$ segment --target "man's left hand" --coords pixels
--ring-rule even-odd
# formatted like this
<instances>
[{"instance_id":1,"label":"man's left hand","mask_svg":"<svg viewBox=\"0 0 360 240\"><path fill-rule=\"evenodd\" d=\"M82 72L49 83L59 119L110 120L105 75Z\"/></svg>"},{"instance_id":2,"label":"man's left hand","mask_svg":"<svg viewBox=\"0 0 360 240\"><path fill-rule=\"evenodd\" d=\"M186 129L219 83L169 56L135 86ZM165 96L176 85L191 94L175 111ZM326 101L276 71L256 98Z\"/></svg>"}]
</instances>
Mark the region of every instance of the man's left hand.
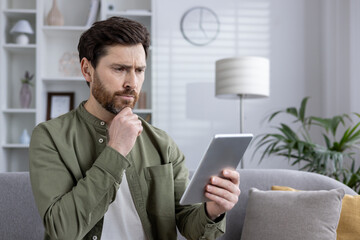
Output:
<instances>
[{"instance_id":1,"label":"man's left hand","mask_svg":"<svg viewBox=\"0 0 360 240\"><path fill-rule=\"evenodd\" d=\"M240 178L239 174L236 170L226 169L222 172L224 178L214 176L210 178L210 182L205 188L205 196L212 201L206 202L206 208L208 216L210 219L214 220L227 211L231 210L235 205L238 201L238 198L240 194L239 183L240 185Z\"/></svg>"}]
</instances>

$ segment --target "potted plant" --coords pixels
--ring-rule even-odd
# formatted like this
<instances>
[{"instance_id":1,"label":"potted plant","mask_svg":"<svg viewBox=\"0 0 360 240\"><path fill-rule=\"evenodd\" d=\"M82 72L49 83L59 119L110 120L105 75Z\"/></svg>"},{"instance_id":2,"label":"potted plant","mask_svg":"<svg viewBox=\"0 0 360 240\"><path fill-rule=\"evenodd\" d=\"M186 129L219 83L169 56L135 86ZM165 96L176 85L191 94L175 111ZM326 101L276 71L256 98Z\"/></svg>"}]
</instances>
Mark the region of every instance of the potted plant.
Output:
<instances>
[{"instance_id":1,"label":"potted plant","mask_svg":"<svg viewBox=\"0 0 360 240\"><path fill-rule=\"evenodd\" d=\"M260 158L260 162L266 157L271 155L282 156L289 161L290 165L301 164L301 170L304 170L323 174L341 181L359 193L360 191L360 167L355 169L355 149L358 149L360 145L360 122L353 124L353 120L351 116L347 114L338 115L331 118L324 118L313 116L306 116L306 106L309 98L307 97L303 99L299 108L291 107L272 113L267 120L271 122L274 118L280 114L286 114L294 117L293 125L282 123L274 127L276 132L263 134L256 137L256 144L255 153L263 148L263 152ZM323 141L320 143L313 140L315 131L321 134ZM345 159L351 160L351 166L347 168L343 164ZM355 118L360 118L360 114L354 113ZM338 131L340 126L344 129L340 134Z\"/></svg>"},{"instance_id":2,"label":"potted plant","mask_svg":"<svg viewBox=\"0 0 360 240\"><path fill-rule=\"evenodd\" d=\"M33 83L31 82L32 78L33 80L34 74L31 75L28 71L26 71L24 76L25 77L21 79L22 84L20 92L20 104L22 108L29 108L31 101L32 98L30 86L33 86Z\"/></svg>"}]
</instances>

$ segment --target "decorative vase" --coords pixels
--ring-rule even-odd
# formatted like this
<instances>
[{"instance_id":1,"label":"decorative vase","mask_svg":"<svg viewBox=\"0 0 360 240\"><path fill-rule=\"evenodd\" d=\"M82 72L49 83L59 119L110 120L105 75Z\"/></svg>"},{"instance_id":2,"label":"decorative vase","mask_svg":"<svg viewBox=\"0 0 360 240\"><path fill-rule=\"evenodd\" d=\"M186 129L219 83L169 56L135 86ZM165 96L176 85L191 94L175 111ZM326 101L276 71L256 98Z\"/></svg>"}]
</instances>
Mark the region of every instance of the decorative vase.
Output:
<instances>
[{"instance_id":1,"label":"decorative vase","mask_svg":"<svg viewBox=\"0 0 360 240\"><path fill-rule=\"evenodd\" d=\"M32 98L30 86L29 84L23 83L20 92L20 104L22 108L29 108Z\"/></svg>"},{"instance_id":2,"label":"decorative vase","mask_svg":"<svg viewBox=\"0 0 360 240\"><path fill-rule=\"evenodd\" d=\"M47 25L57 26L61 26L64 25L64 20L63 16L60 11L57 5L57 0L53 0L53 4L52 7L49 12L46 19L47 23Z\"/></svg>"},{"instance_id":3,"label":"decorative vase","mask_svg":"<svg viewBox=\"0 0 360 240\"><path fill-rule=\"evenodd\" d=\"M27 129L24 129L20 137L20 143L23 144L29 144L30 142L30 137L28 132Z\"/></svg>"}]
</instances>

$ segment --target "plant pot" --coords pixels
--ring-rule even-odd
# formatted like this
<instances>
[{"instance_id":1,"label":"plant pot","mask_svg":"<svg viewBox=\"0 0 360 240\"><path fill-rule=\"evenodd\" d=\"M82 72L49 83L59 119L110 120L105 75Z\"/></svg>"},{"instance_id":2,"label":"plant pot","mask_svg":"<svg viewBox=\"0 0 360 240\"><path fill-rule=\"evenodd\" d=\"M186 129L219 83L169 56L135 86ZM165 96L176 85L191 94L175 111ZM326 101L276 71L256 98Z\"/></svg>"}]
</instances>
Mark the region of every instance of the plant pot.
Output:
<instances>
[{"instance_id":1,"label":"plant pot","mask_svg":"<svg viewBox=\"0 0 360 240\"><path fill-rule=\"evenodd\" d=\"M30 85L23 83L20 92L20 102L21 108L29 108L31 103L32 97Z\"/></svg>"}]
</instances>

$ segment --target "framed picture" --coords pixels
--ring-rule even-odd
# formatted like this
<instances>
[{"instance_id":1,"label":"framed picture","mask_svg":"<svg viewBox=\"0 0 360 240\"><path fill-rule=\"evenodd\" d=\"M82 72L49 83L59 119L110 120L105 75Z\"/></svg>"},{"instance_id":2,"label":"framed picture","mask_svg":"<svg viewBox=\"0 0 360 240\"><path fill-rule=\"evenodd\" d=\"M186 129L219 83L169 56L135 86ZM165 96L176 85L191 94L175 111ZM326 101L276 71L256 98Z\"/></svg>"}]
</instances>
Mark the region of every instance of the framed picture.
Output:
<instances>
[{"instance_id":1,"label":"framed picture","mask_svg":"<svg viewBox=\"0 0 360 240\"><path fill-rule=\"evenodd\" d=\"M49 120L57 117L68 112L74 108L74 93L72 92L48 92L47 107L47 115L46 119Z\"/></svg>"}]
</instances>

